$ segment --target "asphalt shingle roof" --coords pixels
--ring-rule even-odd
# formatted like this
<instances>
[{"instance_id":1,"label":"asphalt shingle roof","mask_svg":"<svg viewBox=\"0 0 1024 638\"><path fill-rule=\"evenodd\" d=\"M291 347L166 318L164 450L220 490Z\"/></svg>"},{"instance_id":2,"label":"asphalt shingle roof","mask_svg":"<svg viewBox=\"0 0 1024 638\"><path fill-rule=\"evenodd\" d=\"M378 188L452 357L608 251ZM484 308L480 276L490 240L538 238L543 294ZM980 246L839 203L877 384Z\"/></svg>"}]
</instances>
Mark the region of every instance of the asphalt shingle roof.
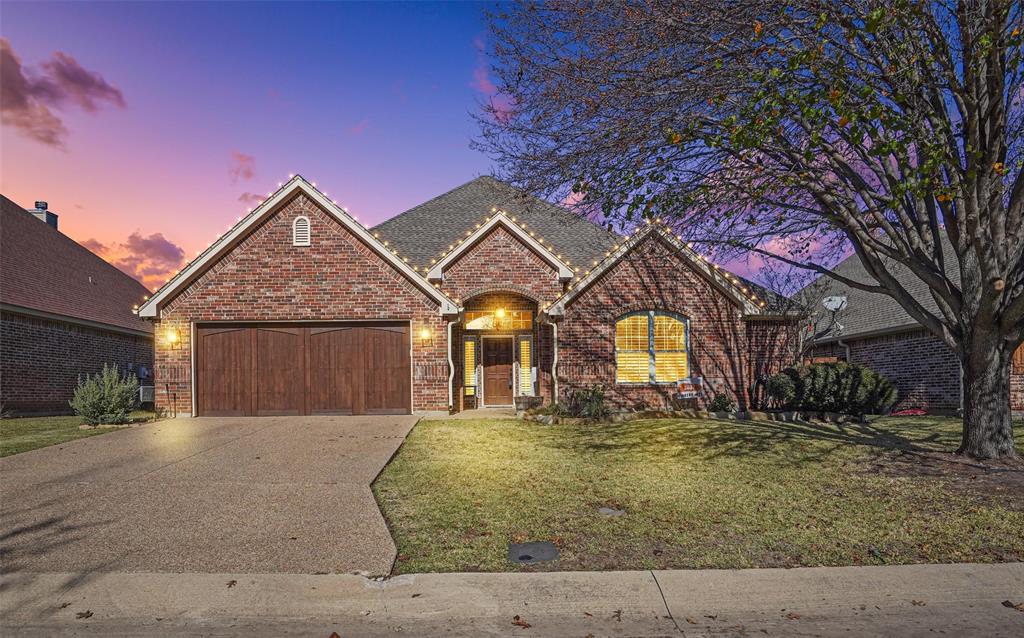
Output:
<instances>
[{"instance_id":1,"label":"asphalt shingle roof","mask_svg":"<svg viewBox=\"0 0 1024 638\"><path fill-rule=\"evenodd\" d=\"M483 176L475 179L383 222L372 230L395 245L402 257L409 257L410 263L428 268L432 259L438 259L448 246L484 220L495 207L526 223L528 230L535 232L573 265L588 266L621 240L619 236L565 209L525 193L490 176Z\"/></svg>"},{"instance_id":2,"label":"asphalt shingle roof","mask_svg":"<svg viewBox=\"0 0 1024 638\"><path fill-rule=\"evenodd\" d=\"M837 313L837 320L843 327L841 334L829 334L822 339L882 333L919 324L894 299L884 294L865 291L848 286L826 276L822 276L796 294L805 295L817 305L813 310L818 321L819 329L825 328L830 320L830 313L822 307L819 300L826 295L847 296L847 308ZM931 312L938 312L938 308L926 284L902 265L892 264L889 268L901 285L920 303ZM877 285L876 281L870 277L858 257L854 254L836 266L834 270L837 274L861 283ZM953 284L960 285L958 259L949 241L942 241L947 273Z\"/></svg>"},{"instance_id":3,"label":"asphalt shingle roof","mask_svg":"<svg viewBox=\"0 0 1024 638\"><path fill-rule=\"evenodd\" d=\"M140 304L149 292L144 286L76 242L32 215L5 196L0 195L0 303L145 332L153 332L152 324L136 316L132 311L133 305Z\"/></svg>"}]
</instances>

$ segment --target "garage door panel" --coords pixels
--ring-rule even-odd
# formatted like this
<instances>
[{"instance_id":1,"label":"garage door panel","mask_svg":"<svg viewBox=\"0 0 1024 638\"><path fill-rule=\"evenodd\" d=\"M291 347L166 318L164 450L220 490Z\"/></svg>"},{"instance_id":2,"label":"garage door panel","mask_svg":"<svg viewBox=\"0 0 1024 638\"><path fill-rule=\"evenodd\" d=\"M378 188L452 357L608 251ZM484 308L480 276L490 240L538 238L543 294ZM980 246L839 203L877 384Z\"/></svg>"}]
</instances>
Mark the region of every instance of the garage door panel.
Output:
<instances>
[{"instance_id":1,"label":"garage door panel","mask_svg":"<svg viewBox=\"0 0 1024 638\"><path fill-rule=\"evenodd\" d=\"M255 327L256 344L253 368L256 381L256 414L261 416L276 415L298 415L304 413L305 384L304 340L304 329L298 328Z\"/></svg>"},{"instance_id":2,"label":"garage door panel","mask_svg":"<svg viewBox=\"0 0 1024 638\"><path fill-rule=\"evenodd\" d=\"M363 390L363 360L361 330L354 327L311 328L307 350L310 363L309 383L310 414L356 414L361 412L361 398Z\"/></svg>"},{"instance_id":3,"label":"garage door panel","mask_svg":"<svg viewBox=\"0 0 1024 638\"><path fill-rule=\"evenodd\" d=\"M197 343L198 412L205 415L380 414L410 413L411 408L410 335L408 325L379 325L351 324L304 326L257 324L226 327L199 327Z\"/></svg>"},{"instance_id":4,"label":"garage door panel","mask_svg":"<svg viewBox=\"0 0 1024 638\"><path fill-rule=\"evenodd\" d=\"M197 330L198 406L200 413L213 416L242 416L250 413L250 404L252 389L251 358L251 338L248 330L244 328L204 329Z\"/></svg>"},{"instance_id":5,"label":"garage door panel","mask_svg":"<svg viewBox=\"0 0 1024 638\"><path fill-rule=\"evenodd\" d=\"M364 350L366 357L366 400L365 413L371 414L405 413L410 392L409 353L408 331L404 327L397 329L390 327L366 327Z\"/></svg>"}]
</instances>

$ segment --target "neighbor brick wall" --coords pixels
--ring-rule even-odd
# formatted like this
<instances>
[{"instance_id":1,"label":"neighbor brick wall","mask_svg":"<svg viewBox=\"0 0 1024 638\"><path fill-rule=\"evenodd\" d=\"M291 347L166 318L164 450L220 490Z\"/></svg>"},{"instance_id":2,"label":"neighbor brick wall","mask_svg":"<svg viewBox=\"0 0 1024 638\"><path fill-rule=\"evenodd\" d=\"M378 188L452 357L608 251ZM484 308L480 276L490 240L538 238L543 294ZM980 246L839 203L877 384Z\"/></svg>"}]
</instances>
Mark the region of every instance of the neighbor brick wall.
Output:
<instances>
[{"instance_id":1,"label":"neighbor brick wall","mask_svg":"<svg viewBox=\"0 0 1024 638\"><path fill-rule=\"evenodd\" d=\"M447 410L448 380L446 324L439 312L439 305L305 195L299 194L263 223L162 309L157 327L157 404L182 414L192 412L190 355L191 323L217 321L412 320L413 410ZM292 247L292 220L301 214L310 217L312 246ZM168 328L177 328L182 341L176 348L169 347L162 337ZM425 326L432 332L432 339L424 344L418 334Z\"/></svg>"},{"instance_id":2,"label":"neighbor brick wall","mask_svg":"<svg viewBox=\"0 0 1024 638\"><path fill-rule=\"evenodd\" d=\"M125 373L139 365L153 370L153 339L50 319L27 316L5 311L0 314L0 403L2 409L18 413L70 413L69 403L80 376L100 372L105 364L114 364Z\"/></svg>"},{"instance_id":3,"label":"neighbor brick wall","mask_svg":"<svg viewBox=\"0 0 1024 638\"><path fill-rule=\"evenodd\" d=\"M850 348L850 362L865 366L889 378L897 388L899 397L894 409L920 408L936 412L954 412L960 408L960 371L958 359L945 343L922 328L912 331L862 338L852 338L844 341ZM813 348L812 356L828 356L845 357L845 349L833 342Z\"/></svg>"},{"instance_id":4,"label":"neighbor brick wall","mask_svg":"<svg viewBox=\"0 0 1024 638\"><path fill-rule=\"evenodd\" d=\"M618 385L615 379L614 337L616 320L630 311L661 310L674 312L690 319L691 375L704 377L707 397L721 391L734 396L742 408L750 405L751 389L758 376L778 370L792 362L794 349L782 347L787 341L785 323L772 321L751 322L743 319L739 307L693 269L676 250L654 233L570 303L559 326L558 339L558 370L560 395L572 389L598 384L605 386L606 400L618 407L633 407L640 403L650 407L666 407L675 388L670 385Z\"/></svg>"},{"instance_id":5,"label":"neighbor brick wall","mask_svg":"<svg viewBox=\"0 0 1024 638\"><path fill-rule=\"evenodd\" d=\"M442 289L451 296L464 301L483 293L493 291L507 291L516 292L531 298L541 305L552 302L562 294L564 287L558 278L558 271L501 225L494 227L489 233L445 269Z\"/></svg>"}]
</instances>

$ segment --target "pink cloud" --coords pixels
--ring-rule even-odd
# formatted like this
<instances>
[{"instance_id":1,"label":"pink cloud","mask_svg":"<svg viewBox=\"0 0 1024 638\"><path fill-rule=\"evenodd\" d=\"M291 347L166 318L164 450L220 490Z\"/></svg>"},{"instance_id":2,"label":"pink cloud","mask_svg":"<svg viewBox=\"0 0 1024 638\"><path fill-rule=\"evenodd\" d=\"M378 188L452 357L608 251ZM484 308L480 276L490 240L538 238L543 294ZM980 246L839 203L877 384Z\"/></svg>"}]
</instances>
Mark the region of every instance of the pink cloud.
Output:
<instances>
[{"instance_id":1,"label":"pink cloud","mask_svg":"<svg viewBox=\"0 0 1024 638\"><path fill-rule=\"evenodd\" d=\"M238 197L238 201L239 201L251 207L255 207L259 205L263 200L263 196L259 194L248 192L244 192Z\"/></svg>"},{"instance_id":2,"label":"pink cloud","mask_svg":"<svg viewBox=\"0 0 1024 638\"><path fill-rule=\"evenodd\" d=\"M500 92L498 88L491 79L485 53L486 45L482 38L476 37L473 41L474 48L478 50L477 64L473 71L473 79L470 85L485 97L488 106L487 110L498 122L507 122L513 114L515 103L511 96Z\"/></svg>"},{"instance_id":3,"label":"pink cloud","mask_svg":"<svg viewBox=\"0 0 1024 638\"><path fill-rule=\"evenodd\" d=\"M364 118L352 126L347 129L350 134L356 136L360 135L365 131L367 127L369 122L368 118Z\"/></svg>"},{"instance_id":4,"label":"pink cloud","mask_svg":"<svg viewBox=\"0 0 1024 638\"><path fill-rule=\"evenodd\" d=\"M183 249L159 233L144 236L135 231L124 242L108 245L94 239L86 239L81 244L127 274L131 276L150 289L156 289L166 281L184 262L185 253Z\"/></svg>"},{"instance_id":5,"label":"pink cloud","mask_svg":"<svg viewBox=\"0 0 1024 638\"><path fill-rule=\"evenodd\" d=\"M96 113L103 102L125 109L126 102L121 91L109 83L98 73L86 70L71 56L63 52L55 52L52 58L41 63L40 72L24 66L6 38L0 38L0 119L31 139L55 148L64 149L69 132L59 117L51 109L70 103L89 113Z\"/></svg>"},{"instance_id":6,"label":"pink cloud","mask_svg":"<svg viewBox=\"0 0 1024 638\"><path fill-rule=\"evenodd\" d=\"M233 183L239 180L249 180L253 178L255 174L255 160L254 156L243 153L234 149L231 153L232 164L229 171Z\"/></svg>"}]
</instances>

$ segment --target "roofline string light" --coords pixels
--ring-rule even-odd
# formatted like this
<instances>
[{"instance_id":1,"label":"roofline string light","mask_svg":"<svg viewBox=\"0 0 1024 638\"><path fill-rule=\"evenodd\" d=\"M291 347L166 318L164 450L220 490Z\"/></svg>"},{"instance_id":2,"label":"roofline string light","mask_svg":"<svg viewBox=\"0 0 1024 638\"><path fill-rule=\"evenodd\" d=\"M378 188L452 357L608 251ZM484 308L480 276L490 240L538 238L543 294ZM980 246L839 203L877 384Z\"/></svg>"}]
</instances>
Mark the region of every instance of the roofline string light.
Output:
<instances>
[{"instance_id":1,"label":"roofline string light","mask_svg":"<svg viewBox=\"0 0 1024 638\"><path fill-rule=\"evenodd\" d=\"M350 213L346 207L339 204L336 200L330 199L327 193L317 188L316 182L306 180L296 173L290 173L288 182L279 182L277 190L270 193L254 207L246 209L246 213L238 217L235 223L227 228L225 232L218 236L199 252L181 268L174 270L170 278L155 291L153 295L159 294L162 290L170 285L179 275L205 256L215 245L241 225L267 202L275 196L297 177L303 180L321 195L368 232L370 232L370 227L365 224L359 223L358 217ZM403 263L407 265L409 261L408 257L401 257L396 248L388 246L388 241L383 241L383 245L388 252L397 257L401 258ZM429 282L419 271L418 267L413 266L413 272L429 286ZM137 314L139 306L137 303L133 308L133 313ZM379 237L379 233L371 233L375 239ZM144 296L144 301L148 301L150 295ZM442 291L446 296L451 297L448 292Z\"/></svg>"},{"instance_id":2,"label":"roofline string light","mask_svg":"<svg viewBox=\"0 0 1024 638\"><path fill-rule=\"evenodd\" d=\"M528 233L560 263L577 274L573 282L568 284L566 293L542 308L545 309L556 304L584 278L614 256L631 241L636 239L641 231L635 228L632 237L628 234L623 236L624 243L614 245L611 251L607 251L603 260L594 262L592 269L587 270L580 276L580 266L572 267L570 260L564 259L548 241L546 245L543 237L536 237L535 232L527 230L527 223L493 206L490 215L485 216L482 222L475 224L475 229L479 230L499 214ZM180 269L174 271L171 277L152 294L156 295L171 284L181 272L186 270L203 257L221 240L241 225L267 202L298 176L294 173L290 173L288 182L279 182L278 189L270 193L253 208L246 208L246 214L238 217L236 222L198 253ZM740 291L742 296L746 299L748 290L733 275L694 250L691 243L682 244L682 236L672 235L672 229L666 224L662 224L660 218L646 220L648 225L654 225L671 239L678 240L679 248L688 249L700 260L709 264L716 271L724 273L724 278ZM316 182L306 181L312 188L367 231L370 232L370 227L364 224L360 224L357 217L349 213L346 207L339 205L337 201L329 198L326 192L318 189ZM436 265L461 246L465 240L461 238L440 254L440 260L431 258L431 265ZM388 240L382 240L382 247L408 266L409 259L400 255L396 248L389 246ZM420 267L413 265L412 269L427 285L431 285L426 276L430 269L425 265L420 272ZM751 292L749 299L762 308L766 303ZM451 292L441 289L439 284L432 285L458 304L460 300L452 296ZM373 239L379 239L379 233L371 232ZM473 230L467 230L466 235L467 239L473 234ZM139 306L135 305L132 312L137 314ZM144 301L148 300L150 296L145 296Z\"/></svg>"},{"instance_id":3,"label":"roofline string light","mask_svg":"<svg viewBox=\"0 0 1024 638\"><path fill-rule=\"evenodd\" d=\"M733 274L721 267L693 249L692 242L684 243L682 235L673 235L672 228L667 224L663 224L659 218L654 220L648 219L647 226L653 225L677 245L678 249L686 249L700 261L704 262L713 268L726 282L731 284L734 291L742 298L751 301L757 308L764 308L767 303L751 291L749 292ZM584 278L588 277L591 272L601 270L605 262L618 257L620 253L620 248L624 252L630 242L635 241L642 231L638 228L634 228L632 235L628 234L623 236L624 242L620 244L615 244L610 251L605 251L605 257L599 261L594 261L591 269L584 272ZM568 284L566 292L554 301L543 306L541 310L545 310L560 303L579 285L580 277L576 277L575 282Z\"/></svg>"}]
</instances>

